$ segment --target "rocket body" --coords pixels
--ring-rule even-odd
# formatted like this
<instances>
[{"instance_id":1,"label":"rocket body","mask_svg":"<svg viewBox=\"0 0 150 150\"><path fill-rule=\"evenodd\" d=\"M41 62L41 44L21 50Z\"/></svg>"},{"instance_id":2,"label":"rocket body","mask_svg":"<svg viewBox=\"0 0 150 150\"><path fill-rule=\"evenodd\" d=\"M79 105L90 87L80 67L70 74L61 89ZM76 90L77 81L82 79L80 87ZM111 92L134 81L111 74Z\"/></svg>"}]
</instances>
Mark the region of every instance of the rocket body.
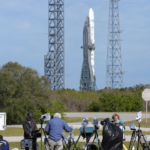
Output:
<instances>
[{"instance_id":1,"label":"rocket body","mask_svg":"<svg viewBox=\"0 0 150 150\"><path fill-rule=\"evenodd\" d=\"M92 9L93 8L90 8L89 13L89 20L90 34L90 40L92 46L93 44L93 47L95 42L94 35L94 13ZM91 54L91 62L93 74L95 75L94 66L94 49L92 49Z\"/></svg>"},{"instance_id":2,"label":"rocket body","mask_svg":"<svg viewBox=\"0 0 150 150\"><path fill-rule=\"evenodd\" d=\"M95 90L96 88L96 80L94 66L94 53L95 49L94 42L95 44L94 33L94 13L91 7L89 10L89 13L87 17L84 25L83 34L83 47L82 45L83 51L83 63L81 73L80 86L80 90L83 91Z\"/></svg>"}]
</instances>

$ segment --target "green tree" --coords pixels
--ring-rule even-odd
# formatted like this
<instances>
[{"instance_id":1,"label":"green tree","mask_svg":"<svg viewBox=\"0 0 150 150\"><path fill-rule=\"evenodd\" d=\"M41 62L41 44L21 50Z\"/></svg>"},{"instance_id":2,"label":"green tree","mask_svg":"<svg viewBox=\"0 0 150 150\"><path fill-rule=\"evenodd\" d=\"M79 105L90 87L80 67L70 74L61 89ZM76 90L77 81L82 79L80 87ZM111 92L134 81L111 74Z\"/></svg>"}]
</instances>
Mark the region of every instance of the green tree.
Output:
<instances>
[{"instance_id":1,"label":"green tree","mask_svg":"<svg viewBox=\"0 0 150 150\"><path fill-rule=\"evenodd\" d=\"M26 116L27 112L29 112L30 111L33 115L37 122L39 122L40 116L44 113L50 112L53 113L58 111L59 112L63 113L65 110L65 106L60 103L62 102L55 102L57 101L53 98L51 96L52 91L50 89L50 84L49 82L44 76L40 77L37 71L27 67L24 67L17 63L10 62L6 64L0 69L0 111L8 112L7 113L7 123L10 124L18 124L22 123Z\"/></svg>"}]
</instances>

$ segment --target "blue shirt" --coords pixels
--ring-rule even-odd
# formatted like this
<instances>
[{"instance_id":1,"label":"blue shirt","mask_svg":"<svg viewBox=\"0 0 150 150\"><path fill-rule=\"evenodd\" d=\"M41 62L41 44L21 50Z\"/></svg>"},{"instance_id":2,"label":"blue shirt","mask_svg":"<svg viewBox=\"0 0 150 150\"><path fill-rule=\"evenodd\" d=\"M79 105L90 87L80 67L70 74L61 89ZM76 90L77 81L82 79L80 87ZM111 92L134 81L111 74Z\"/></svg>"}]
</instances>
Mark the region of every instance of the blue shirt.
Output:
<instances>
[{"instance_id":1,"label":"blue shirt","mask_svg":"<svg viewBox=\"0 0 150 150\"><path fill-rule=\"evenodd\" d=\"M66 122L57 117L56 118L49 120L46 126L45 130L46 134L48 134L50 138L54 141L58 141L62 138L63 130L67 131L65 132L70 132L70 128Z\"/></svg>"},{"instance_id":2,"label":"blue shirt","mask_svg":"<svg viewBox=\"0 0 150 150\"><path fill-rule=\"evenodd\" d=\"M3 150L9 150L9 145L7 141L5 140L0 140L0 149Z\"/></svg>"}]
</instances>

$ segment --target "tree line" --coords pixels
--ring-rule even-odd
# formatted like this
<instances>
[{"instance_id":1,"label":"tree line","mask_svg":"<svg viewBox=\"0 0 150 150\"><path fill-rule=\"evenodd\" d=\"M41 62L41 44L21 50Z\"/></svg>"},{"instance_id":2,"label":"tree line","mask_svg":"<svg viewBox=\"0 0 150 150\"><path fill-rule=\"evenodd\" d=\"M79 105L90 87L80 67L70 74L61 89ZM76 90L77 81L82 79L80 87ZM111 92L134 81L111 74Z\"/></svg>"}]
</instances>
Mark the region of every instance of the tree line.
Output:
<instances>
[{"instance_id":1,"label":"tree line","mask_svg":"<svg viewBox=\"0 0 150 150\"><path fill-rule=\"evenodd\" d=\"M50 81L43 76L39 76L39 74L36 70L30 69L32 68L22 66L18 63L8 62L0 68L0 112L7 112L7 124L21 124L26 116L27 112L31 112L33 115L35 120L38 122L40 121L40 116L45 113L51 113L52 116L56 112L60 112L64 117L64 112L73 112L77 111L84 112L88 111L99 112L132 112L141 110L145 110L145 103L142 99L141 93L145 88L150 86L148 85L137 85L133 87L118 89L104 89L97 91L91 91L83 92L77 91L73 89L63 89L59 91L50 91Z\"/></svg>"}]
</instances>

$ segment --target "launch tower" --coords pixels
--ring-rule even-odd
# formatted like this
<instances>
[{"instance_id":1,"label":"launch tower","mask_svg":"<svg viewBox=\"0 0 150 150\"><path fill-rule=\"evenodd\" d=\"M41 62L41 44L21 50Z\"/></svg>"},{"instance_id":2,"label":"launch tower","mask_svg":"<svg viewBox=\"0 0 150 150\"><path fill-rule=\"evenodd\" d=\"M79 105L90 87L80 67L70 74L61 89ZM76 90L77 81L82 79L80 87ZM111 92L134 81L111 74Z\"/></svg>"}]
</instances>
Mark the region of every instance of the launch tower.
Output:
<instances>
[{"instance_id":1,"label":"launch tower","mask_svg":"<svg viewBox=\"0 0 150 150\"><path fill-rule=\"evenodd\" d=\"M44 56L44 65L45 77L49 79L51 84L51 90L60 90L65 87L65 82L64 67L65 69L64 62L64 0L48 0L48 51L47 55Z\"/></svg>"}]
</instances>

